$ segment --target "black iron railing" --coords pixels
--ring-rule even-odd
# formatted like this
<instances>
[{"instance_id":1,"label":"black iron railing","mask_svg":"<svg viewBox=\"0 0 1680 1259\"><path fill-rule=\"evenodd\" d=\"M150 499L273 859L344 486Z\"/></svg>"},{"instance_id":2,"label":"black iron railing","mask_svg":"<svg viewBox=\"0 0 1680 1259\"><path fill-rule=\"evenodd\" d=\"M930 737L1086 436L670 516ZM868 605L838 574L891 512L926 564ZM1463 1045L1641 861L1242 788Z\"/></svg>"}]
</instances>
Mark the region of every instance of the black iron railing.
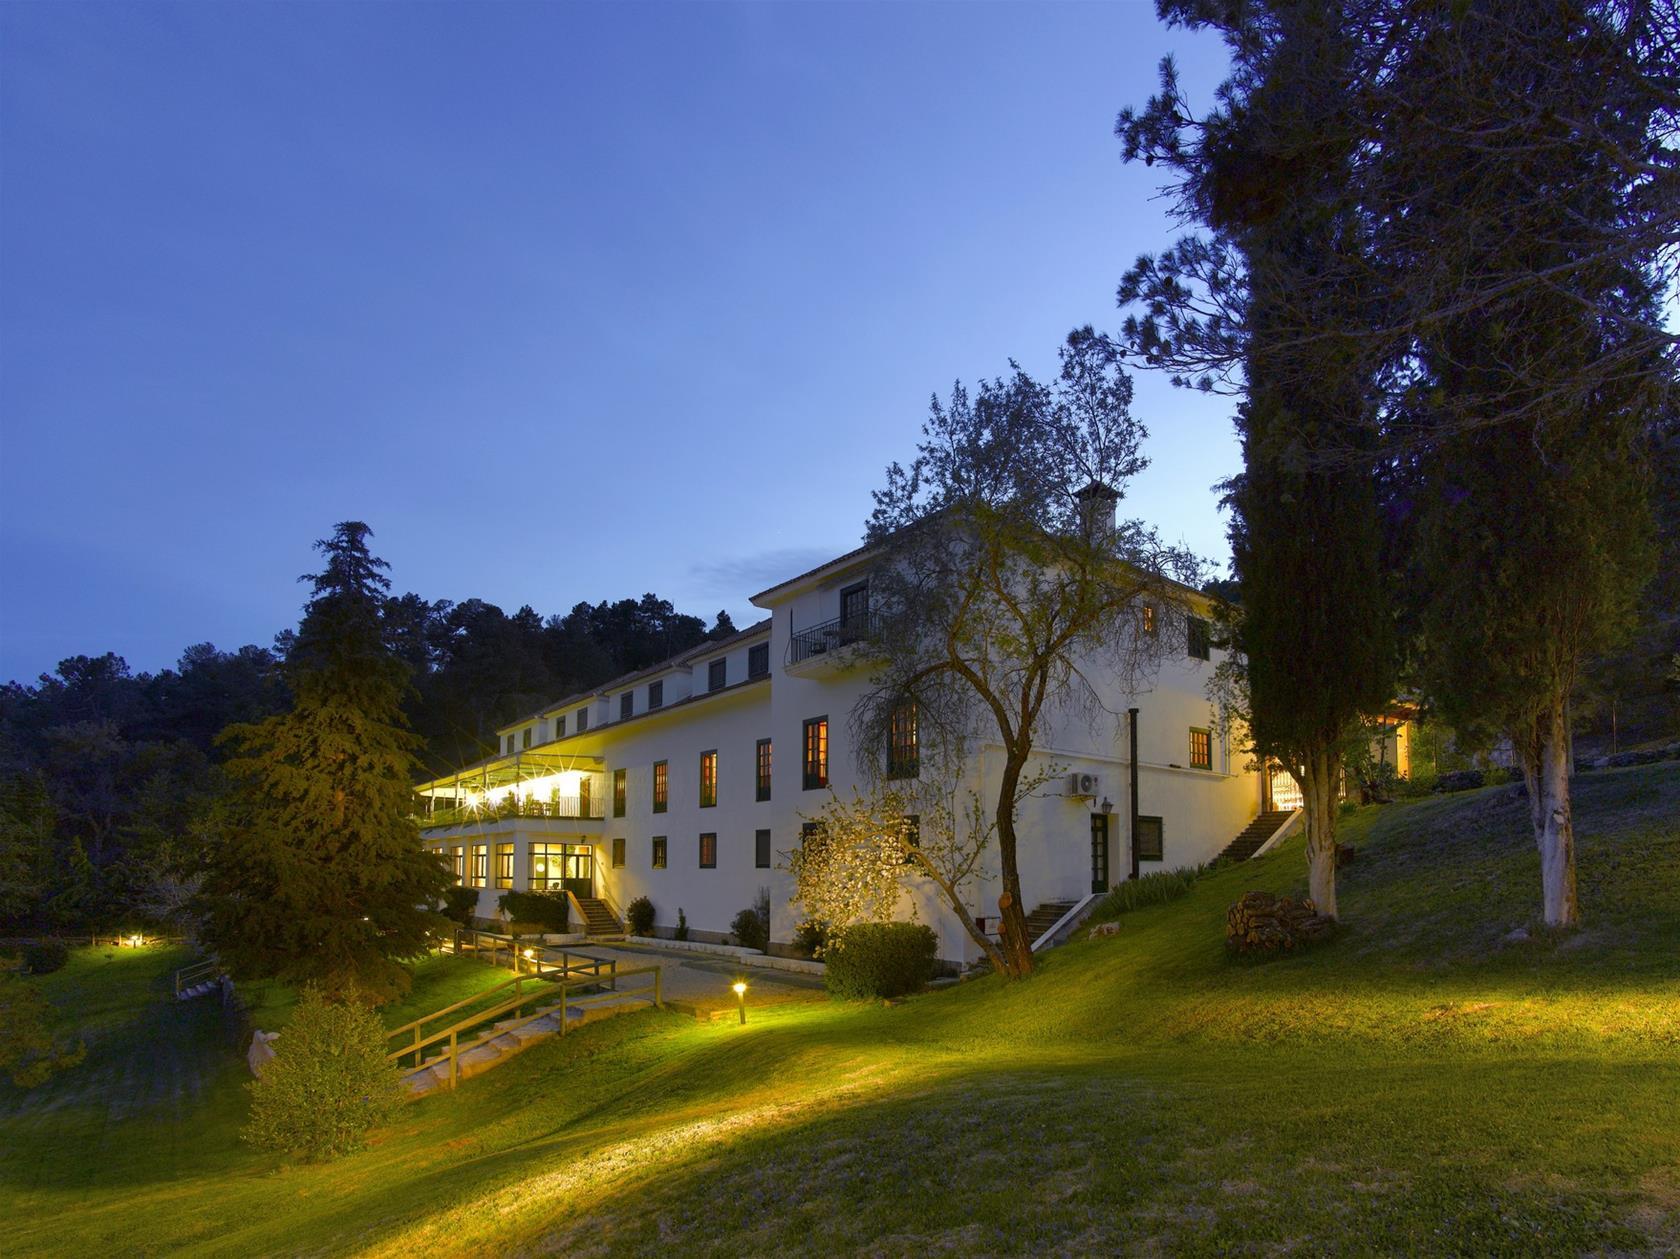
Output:
<instances>
[{"instance_id":1,"label":"black iron railing","mask_svg":"<svg viewBox=\"0 0 1680 1259\"><path fill-rule=\"evenodd\" d=\"M787 663L796 664L811 658L831 653L860 642L868 641L878 635L879 620L873 613L839 618L796 631L791 636Z\"/></svg>"}]
</instances>

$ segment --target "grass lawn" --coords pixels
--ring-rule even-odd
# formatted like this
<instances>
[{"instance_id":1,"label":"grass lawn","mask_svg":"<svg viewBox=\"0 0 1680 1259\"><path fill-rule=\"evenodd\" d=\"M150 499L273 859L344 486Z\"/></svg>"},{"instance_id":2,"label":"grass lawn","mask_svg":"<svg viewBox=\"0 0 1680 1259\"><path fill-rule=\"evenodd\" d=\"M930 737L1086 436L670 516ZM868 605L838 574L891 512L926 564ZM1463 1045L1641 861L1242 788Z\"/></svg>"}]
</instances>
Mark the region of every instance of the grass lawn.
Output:
<instances>
[{"instance_id":1,"label":"grass lawn","mask_svg":"<svg viewBox=\"0 0 1680 1259\"><path fill-rule=\"evenodd\" d=\"M1227 960L1220 945L1224 908L1246 888L1297 891L1305 878L1300 844L1202 879L1184 899L1123 915L1117 937L1062 947L1024 984L987 979L894 1006L792 1005L759 1011L745 1028L651 1013L616 1019L539 1046L457 1090L410 1106L369 1150L328 1166L288 1168L239 1146L243 1067L218 1040L215 1012L143 999L162 972L160 956L79 954L51 990L101 1030L86 1064L33 1094L0 1091L0 1192L11 1205L7 1254L348 1252L380 1254L1110 1253L1637 1254L1680 1250L1680 770L1654 766L1582 776L1576 788L1584 930L1561 938L1533 930L1540 883L1523 804L1506 788L1358 812L1345 821L1359 857L1342 875L1343 934L1322 951L1258 965ZM442 1005L469 976L420 975Z\"/></svg>"}]
</instances>

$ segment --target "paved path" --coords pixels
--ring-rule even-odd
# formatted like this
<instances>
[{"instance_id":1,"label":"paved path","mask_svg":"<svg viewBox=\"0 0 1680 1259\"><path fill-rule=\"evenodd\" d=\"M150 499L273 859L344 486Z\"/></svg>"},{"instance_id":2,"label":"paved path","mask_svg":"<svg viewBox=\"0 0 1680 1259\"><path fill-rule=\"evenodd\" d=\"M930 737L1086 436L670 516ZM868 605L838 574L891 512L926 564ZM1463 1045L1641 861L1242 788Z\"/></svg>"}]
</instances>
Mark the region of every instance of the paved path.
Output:
<instances>
[{"instance_id":1,"label":"paved path","mask_svg":"<svg viewBox=\"0 0 1680 1259\"><path fill-rule=\"evenodd\" d=\"M653 965L660 966L664 1000L704 1012L734 1009L737 1001L731 985L739 979L748 983L747 1006L822 998L824 989L821 977L795 972L737 965L729 957L639 945L628 947L595 944L567 950L617 961L622 968Z\"/></svg>"}]
</instances>

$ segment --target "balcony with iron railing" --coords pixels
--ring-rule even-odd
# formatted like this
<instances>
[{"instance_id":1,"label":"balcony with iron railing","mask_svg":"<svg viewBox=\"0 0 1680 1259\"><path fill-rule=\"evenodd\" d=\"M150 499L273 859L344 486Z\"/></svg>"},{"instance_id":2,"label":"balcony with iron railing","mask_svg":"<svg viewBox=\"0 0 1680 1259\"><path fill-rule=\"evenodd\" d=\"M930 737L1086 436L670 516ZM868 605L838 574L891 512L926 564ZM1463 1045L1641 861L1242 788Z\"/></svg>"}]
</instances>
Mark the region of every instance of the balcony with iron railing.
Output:
<instances>
[{"instance_id":1,"label":"balcony with iron railing","mask_svg":"<svg viewBox=\"0 0 1680 1259\"><path fill-rule=\"evenodd\" d=\"M796 665L821 657L829 657L857 644L866 642L876 637L880 627L880 619L874 613L864 613L835 619L795 631L790 638L787 660L788 665Z\"/></svg>"},{"instance_id":2,"label":"balcony with iron railing","mask_svg":"<svg viewBox=\"0 0 1680 1259\"><path fill-rule=\"evenodd\" d=\"M599 798L575 795L554 797L545 800L528 797L509 797L494 803L453 807L440 807L419 813L415 819L423 830L483 824L512 819L537 819L571 821L601 821L605 815L605 801Z\"/></svg>"}]
</instances>

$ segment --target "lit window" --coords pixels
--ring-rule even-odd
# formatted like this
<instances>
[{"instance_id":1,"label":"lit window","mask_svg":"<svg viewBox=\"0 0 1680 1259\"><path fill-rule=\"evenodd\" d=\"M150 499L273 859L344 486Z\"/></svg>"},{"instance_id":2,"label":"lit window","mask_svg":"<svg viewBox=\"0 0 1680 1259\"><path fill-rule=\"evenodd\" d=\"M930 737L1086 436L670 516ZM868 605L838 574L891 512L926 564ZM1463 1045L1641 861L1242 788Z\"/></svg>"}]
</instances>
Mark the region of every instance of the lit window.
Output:
<instances>
[{"instance_id":1,"label":"lit window","mask_svg":"<svg viewBox=\"0 0 1680 1259\"><path fill-rule=\"evenodd\" d=\"M717 868L717 837L715 833L701 833L699 837L699 846L698 863L700 868L705 869Z\"/></svg>"},{"instance_id":2,"label":"lit window","mask_svg":"<svg viewBox=\"0 0 1680 1259\"><path fill-rule=\"evenodd\" d=\"M452 849L452 859L453 881L457 886L466 886L466 851L464 847L458 846Z\"/></svg>"},{"instance_id":3,"label":"lit window","mask_svg":"<svg viewBox=\"0 0 1680 1259\"><path fill-rule=\"evenodd\" d=\"M482 888L486 886L488 881L488 847L484 845L474 845L473 850L473 862L470 886Z\"/></svg>"},{"instance_id":4,"label":"lit window","mask_svg":"<svg viewBox=\"0 0 1680 1259\"><path fill-rule=\"evenodd\" d=\"M806 790L825 788L828 784L828 719L824 716L806 720L803 729L803 786Z\"/></svg>"},{"instance_id":5,"label":"lit window","mask_svg":"<svg viewBox=\"0 0 1680 1259\"><path fill-rule=\"evenodd\" d=\"M511 888L513 883L514 845L509 842L495 845L496 872L495 881L496 887L506 889Z\"/></svg>"},{"instance_id":6,"label":"lit window","mask_svg":"<svg viewBox=\"0 0 1680 1259\"><path fill-rule=\"evenodd\" d=\"M758 802L771 800L772 770L772 739L759 739L756 746L756 785L755 797Z\"/></svg>"},{"instance_id":7,"label":"lit window","mask_svg":"<svg viewBox=\"0 0 1680 1259\"><path fill-rule=\"evenodd\" d=\"M704 752L700 756L699 807L714 807L717 803L717 752L713 750Z\"/></svg>"},{"instance_id":8,"label":"lit window","mask_svg":"<svg viewBox=\"0 0 1680 1259\"><path fill-rule=\"evenodd\" d=\"M919 750L917 726L917 708L914 699L906 699L896 704L889 717L887 775L890 780L919 777Z\"/></svg>"},{"instance_id":9,"label":"lit window","mask_svg":"<svg viewBox=\"0 0 1680 1259\"><path fill-rule=\"evenodd\" d=\"M1208 770L1212 768L1211 745L1211 734L1209 730L1200 728L1189 728L1189 764L1191 768Z\"/></svg>"},{"instance_id":10,"label":"lit window","mask_svg":"<svg viewBox=\"0 0 1680 1259\"><path fill-rule=\"evenodd\" d=\"M652 840L652 850L651 861L652 867L662 869L667 867L667 838L663 836L654 836Z\"/></svg>"},{"instance_id":11,"label":"lit window","mask_svg":"<svg viewBox=\"0 0 1680 1259\"><path fill-rule=\"evenodd\" d=\"M1158 628L1156 608L1153 604L1143 604L1141 610L1141 620L1142 630L1146 635L1153 636L1157 634Z\"/></svg>"},{"instance_id":12,"label":"lit window","mask_svg":"<svg viewBox=\"0 0 1680 1259\"><path fill-rule=\"evenodd\" d=\"M668 766L666 761L658 761L653 764L653 787L652 810L655 814L667 811L668 799Z\"/></svg>"}]
</instances>

